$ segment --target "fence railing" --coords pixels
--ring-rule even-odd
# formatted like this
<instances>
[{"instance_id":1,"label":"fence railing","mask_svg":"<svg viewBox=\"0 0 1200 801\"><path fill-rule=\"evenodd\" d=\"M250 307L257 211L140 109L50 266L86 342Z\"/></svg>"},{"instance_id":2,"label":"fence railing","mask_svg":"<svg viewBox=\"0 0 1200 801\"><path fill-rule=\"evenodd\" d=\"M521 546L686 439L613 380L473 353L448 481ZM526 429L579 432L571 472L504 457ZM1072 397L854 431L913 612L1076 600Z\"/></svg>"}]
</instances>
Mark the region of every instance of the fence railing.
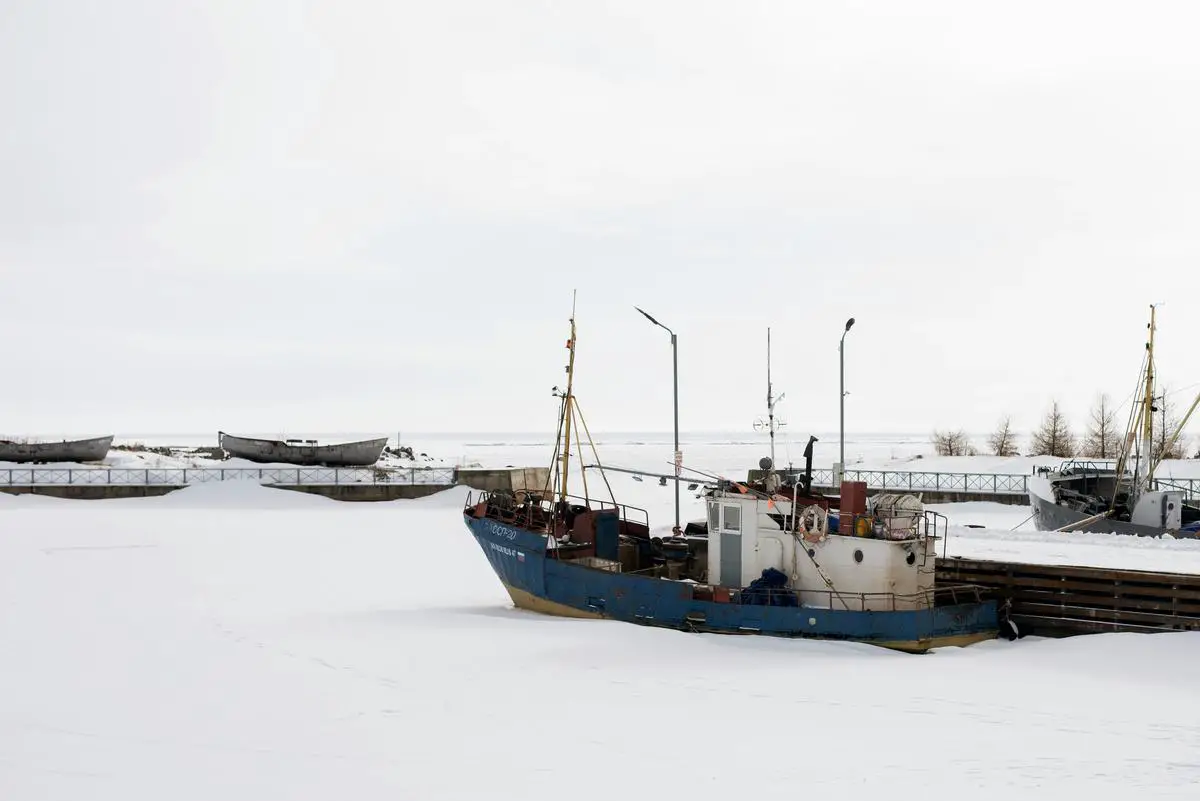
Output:
<instances>
[{"instance_id":1,"label":"fence railing","mask_svg":"<svg viewBox=\"0 0 1200 801\"><path fill-rule=\"evenodd\" d=\"M842 480L867 482L868 488L901 492L940 491L966 492L985 494L1028 494L1028 474L962 473L871 470L845 470ZM1200 479L1155 479L1155 489L1183 491L1189 500L1200 499ZM832 487L834 483L834 474L832 469L813 469L813 485L823 487Z\"/></svg>"},{"instance_id":2,"label":"fence railing","mask_svg":"<svg viewBox=\"0 0 1200 801\"><path fill-rule=\"evenodd\" d=\"M232 480L254 481L265 484L322 485L377 484L449 485L457 482L456 468L332 468L310 467L286 468L63 468L40 467L0 469L0 485L17 486L84 485L163 485L180 486ZM868 470L845 470L843 480L867 482L868 488L901 492L942 491L1005 495L1028 494L1028 475ZM1189 500L1200 500L1200 479L1162 479L1155 481L1156 489L1181 490ZM813 485L821 487L833 487L833 470L816 468L813 472Z\"/></svg>"},{"instance_id":3,"label":"fence railing","mask_svg":"<svg viewBox=\"0 0 1200 801\"><path fill-rule=\"evenodd\" d=\"M357 484L450 485L456 483L456 470L452 468L173 468L169 469L139 468L16 468L0 470L0 486L128 485L144 486L157 485L182 486L224 481L252 481L262 484L301 485L353 485Z\"/></svg>"},{"instance_id":4,"label":"fence railing","mask_svg":"<svg viewBox=\"0 0 1200 801\"><path fill-rule=\"evenodd\" d=\"M842 480L866 482L871 489L893 489L897 491L909 491L936 490L998 494L1028 494L1027 475L1017 474L953 473L933 472L870 470L844 470ZM832 469L818 469L813 471L813 484L819 486L833 486L834 476Z\"/></svg>"}]
</instances>

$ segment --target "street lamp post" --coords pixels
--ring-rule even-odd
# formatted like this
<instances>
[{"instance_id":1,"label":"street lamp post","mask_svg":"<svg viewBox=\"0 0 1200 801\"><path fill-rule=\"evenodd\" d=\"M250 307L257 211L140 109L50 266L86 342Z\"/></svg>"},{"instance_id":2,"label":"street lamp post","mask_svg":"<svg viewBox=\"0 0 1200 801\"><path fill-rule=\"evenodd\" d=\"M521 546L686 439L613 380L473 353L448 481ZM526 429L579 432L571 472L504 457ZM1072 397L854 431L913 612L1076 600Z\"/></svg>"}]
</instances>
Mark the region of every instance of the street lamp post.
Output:
<instances>
[{"instance_id":1,"label":"street lamp post","mask_svg":"<svg viewBox=\"0 0 1200 801\"><path fill-rule=\"evenodd\" d=\"M677 337L675 333L643 310L635 306L635 309L655 325L664 329L670 334L673 359L674 432L675 493L675 524L673 532L675 536L681 536L682 532L680 521L680 484L681 456L679 442L678 370L677 353Z\"/></svg>"},{"instance_id":2,"label":"street lamp post","mask_svg":"<svg viewBox=\"0 0 1200 801\"><path fill-rule=\"evenodd\" d=\"M845 464L844 457L844 399L846 393L844 387L844 342L846 335L854 324L856 320L852 317L847 320L839 345L840 379L840 425L838 483L840 487Z\"/></svg>"}]
</instances>

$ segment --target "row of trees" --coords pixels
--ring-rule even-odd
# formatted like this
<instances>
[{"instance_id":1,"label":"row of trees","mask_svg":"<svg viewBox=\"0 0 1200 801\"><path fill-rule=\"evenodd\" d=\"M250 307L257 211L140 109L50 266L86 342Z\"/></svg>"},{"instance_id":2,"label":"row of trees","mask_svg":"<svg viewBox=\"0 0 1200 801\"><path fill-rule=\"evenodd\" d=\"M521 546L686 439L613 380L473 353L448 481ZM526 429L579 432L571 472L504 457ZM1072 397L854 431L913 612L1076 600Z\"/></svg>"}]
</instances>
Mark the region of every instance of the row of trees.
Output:
<instances>
[{"instance_id":1,"label":"row of trees","mask_svg":"<svg viewBox=\"0 0 1200 801\"><path fill-rule=\"evenodd\" d=\"M1031 434L1027 456L1049 455L1062 458L1079 457L1116 459L1122 451L1124 424L1118 428L1115 408L1107 395L1101 395L1090 411L1087 425L1081 437L1075 435L1057 401L1053 402L1038 428ZM1151 458L1180 459L1189 457L1188 441L1182 436L1171 443L1171 438L1180 425L1177 408L1165 392L1154 409ZM964 431L934 431L933 444L938 455L978 455L979 451ZM1005 416L987 439L988 453L999 456L1019 456L1018 436L1012 427L1011 417ZM1199 450L1191 458L1200 458Z\"/></svg>"}]
</instances>

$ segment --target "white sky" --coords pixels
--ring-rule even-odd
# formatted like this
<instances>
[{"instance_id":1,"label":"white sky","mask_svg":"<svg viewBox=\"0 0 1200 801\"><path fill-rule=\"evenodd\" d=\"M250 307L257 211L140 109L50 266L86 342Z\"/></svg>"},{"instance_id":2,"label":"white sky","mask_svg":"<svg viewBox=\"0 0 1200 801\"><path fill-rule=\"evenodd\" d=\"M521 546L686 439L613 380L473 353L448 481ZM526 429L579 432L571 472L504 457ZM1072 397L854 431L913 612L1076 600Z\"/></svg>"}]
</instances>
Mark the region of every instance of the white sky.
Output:
<instances>
[{"instance_id":1,"label":"white sky","mask_svg":"<svg viewBox=\"0 0 1200 801\"><path fill-rule=\"evenodd\" d=\"M773 327L775 385L792 435L837 428L838 339L847 316L859 320L847 340L847 429L861 431L987 430L1006 411L1028 430L1054 396L1080 422L1099 390L1124 400L1137 380L1149 303L1161 301L1158 356L1162 379L1175 388L1200 382L1200 154L1200 5L1189 3L734 2L64 2L8 0L0 8L0 253L4 357L0 428L7 433L205 431L523 431L553 428L572 290L579 289L578 395L593 430L670 430L670 340L633 311L636 302L680 334L681 427L746 430L765 405L765 330Z\"/></svg>"}]
</instances>

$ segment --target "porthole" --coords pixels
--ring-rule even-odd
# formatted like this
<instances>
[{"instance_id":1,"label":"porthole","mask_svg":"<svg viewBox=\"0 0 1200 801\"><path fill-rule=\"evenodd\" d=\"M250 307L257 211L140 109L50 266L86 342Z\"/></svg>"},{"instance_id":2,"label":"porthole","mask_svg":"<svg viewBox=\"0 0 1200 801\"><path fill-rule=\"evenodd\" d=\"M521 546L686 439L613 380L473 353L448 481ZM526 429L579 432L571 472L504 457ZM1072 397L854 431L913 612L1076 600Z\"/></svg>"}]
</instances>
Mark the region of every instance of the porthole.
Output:
<instances>
[{"instance_id":1,"label":"porthole","mask_svg":"<svg viewBox=\"0 0 1200 801\"><path fill-rule=\"evenodd\" d=\"M906 563L909 565L913 565L916 560L915 553L909 552L906 558Z\"/></svg>"},{"instance_id":2,"label":"porthole","mask_svg":"<svg viewBox=\"0 0 1200 801\"><path fill-rule=\"evenodd\" d=\"M854 558L856 563L861 563L863 560L863 552L860 550L855 550L854 554Z\"/></svg>"}]
</instances>

